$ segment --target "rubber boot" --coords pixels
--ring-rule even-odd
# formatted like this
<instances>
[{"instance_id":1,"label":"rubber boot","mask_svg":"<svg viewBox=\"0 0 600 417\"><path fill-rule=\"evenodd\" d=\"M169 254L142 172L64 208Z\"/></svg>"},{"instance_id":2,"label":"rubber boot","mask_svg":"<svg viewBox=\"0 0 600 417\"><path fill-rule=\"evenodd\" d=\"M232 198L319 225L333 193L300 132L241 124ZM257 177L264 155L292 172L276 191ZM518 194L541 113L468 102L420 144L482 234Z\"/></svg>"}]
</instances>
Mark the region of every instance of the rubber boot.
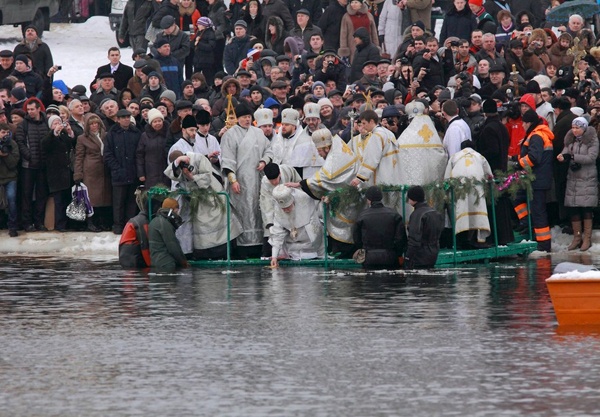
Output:
<instances>
[{"instance_id":1,"label":"rubber boot","mask_svg":"<svg viewBox=\"0 0 600 417\"><path fill-rule=\"evenodd\" d=\"M578 221L572 221L573 235L573 239L567 250L570 251L580 247L582 243L582 224L581 220L576 220Z\"/></svg>"},{"instance_id":2,"label":"rubber boot","mask_svg":"<svg viewBox=\"0 0 600 417\"><path fill-rule=\"evenodd\" d=\"M583 222L583 239L580 251L587 251L591 246L591 239L593 227L593 219L584 219Z\"/></svg>"}]
</instances>

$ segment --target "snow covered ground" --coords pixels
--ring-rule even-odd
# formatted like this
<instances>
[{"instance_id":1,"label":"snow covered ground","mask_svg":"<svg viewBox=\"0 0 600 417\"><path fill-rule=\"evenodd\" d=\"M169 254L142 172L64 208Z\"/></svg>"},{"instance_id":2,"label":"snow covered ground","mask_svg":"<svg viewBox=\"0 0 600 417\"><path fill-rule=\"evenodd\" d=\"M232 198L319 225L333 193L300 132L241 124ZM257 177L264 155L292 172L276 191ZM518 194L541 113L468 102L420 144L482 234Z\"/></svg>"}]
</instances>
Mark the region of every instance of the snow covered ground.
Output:
<instances>
[{"instance_id":1,"label":"snow covered ground","mask_svg":"<svg viewBox=\"0 0 600 417\"><path fill-rule=\"evenodd\" d=\"M56 65L62 65L63 69L55 75L55 79L61 79L70 87L79 84L88 87L99 66L107 64L107 51L112 46L116 46L115 35L111 30L107 17L93 17L83 24L52 24L51 30L44 33L43 40L49 45ZM0 236L0 253L7 254L43 254L54 253L63 256L112 256L116 258L119 237L109 233L96 234L71 232L67 233L23 233L17 238L8 238L7 231L1 231ZM589 263L590 259L600 255L600 230L594 230L593 242L596 242L586 254L578 251L566 252L572 236L562 234L559 228L555 227L552 231L553 255L562 259ZM12 49L21 39L20 28L3 26L0 35L0 49ZM122 49L122 62L132 66L131 48ZM534 252L533 257L547 255Z\"/></svg>"},{"instance_id":2,"label":"snow covered ground","mask_svg":"<svg viewBox=\"0 0 600 417\"><path fill-rule=\"evenodd\" d=\"M70 88L80 83L89 89L89 85L96 73L97 68L108 63L107 54L109 47L117 46L114 33L110 28L108 17L93 17L83 24L53 23L50 31L44 32L43 39L50 47L55 65L61 65L63 69L55 75L55 80L62 79ZM13 50L16 44L22 39L20 27L2 26L0 33L0 49L8 49ZM133 62L131 48L122 49L122 62L131 66Z\"/></svg>"}]
</instances>

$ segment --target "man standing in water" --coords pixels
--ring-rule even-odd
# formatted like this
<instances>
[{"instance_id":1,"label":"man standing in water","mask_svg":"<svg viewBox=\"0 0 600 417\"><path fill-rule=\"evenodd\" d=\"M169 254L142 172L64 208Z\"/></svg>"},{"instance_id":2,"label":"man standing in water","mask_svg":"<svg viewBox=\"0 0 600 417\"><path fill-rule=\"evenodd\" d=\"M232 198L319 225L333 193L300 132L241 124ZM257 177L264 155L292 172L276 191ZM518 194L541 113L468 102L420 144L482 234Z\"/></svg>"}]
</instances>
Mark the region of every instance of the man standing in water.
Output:
<instances>
[{"instance_id":1,"label":"man standing in water","mask_svg":"<svg viewBox=\"0 0 600 417\"><path fill-rule=\"evenodd\" d=\"M444 222L442 216L425 202L425 196L424 189L420 186L411 186L407 193L407 202L415 209L409 218L408 235L408 246L405 258L405 268L409 269L422 268L430 268L434 266L437 260L439 249L439 239L444 226Z\"/></svg>"},{"instance_id":2,"label":"man standing in water","mask_svg":"<svg viewBox=\"0 0 600 417\"><path fill-rule=\"evenodd\" d=\"M366 196L369 207L362 211L355 223L353 231L354 243L359 248L358 252L364 249L364 259L363 266L368 269L375 268L396 268L399 264L398 259L404 251L406 246L406 234L403 220L398 212L390 208L385 207L382 202L383 194L380 188L376 186L372 186L367 189Z\"/></svg>"}]
</instances>

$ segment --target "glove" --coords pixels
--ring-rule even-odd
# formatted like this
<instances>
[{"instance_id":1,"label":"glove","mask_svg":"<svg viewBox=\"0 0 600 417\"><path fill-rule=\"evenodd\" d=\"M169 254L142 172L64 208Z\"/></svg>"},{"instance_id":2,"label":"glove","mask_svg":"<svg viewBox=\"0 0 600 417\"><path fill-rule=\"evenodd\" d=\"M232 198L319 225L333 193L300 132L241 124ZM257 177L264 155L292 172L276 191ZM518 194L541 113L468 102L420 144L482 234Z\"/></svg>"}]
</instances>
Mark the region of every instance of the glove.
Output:
<instances>
[{"instance_id":1,"label":"glove","mask_svg":"<svg viewBox=\"0 0 600 417\"><path fill-rule=\"evenodd\" d=\"M385 36L383 35L379 35L378 40L379 38L379 45L383 45L384 44Z\"/></svg>"},{"instance_id":2,"label":"glove","mask_svg":"<svg viewBox=\"0 0 600 417\"><path fill-rule=\"evenodd\" d=\"M521 169L521 166L519 162L517 161L512 161L511 164L514 169L517 170Z\"/></svg>"}]
</instances>

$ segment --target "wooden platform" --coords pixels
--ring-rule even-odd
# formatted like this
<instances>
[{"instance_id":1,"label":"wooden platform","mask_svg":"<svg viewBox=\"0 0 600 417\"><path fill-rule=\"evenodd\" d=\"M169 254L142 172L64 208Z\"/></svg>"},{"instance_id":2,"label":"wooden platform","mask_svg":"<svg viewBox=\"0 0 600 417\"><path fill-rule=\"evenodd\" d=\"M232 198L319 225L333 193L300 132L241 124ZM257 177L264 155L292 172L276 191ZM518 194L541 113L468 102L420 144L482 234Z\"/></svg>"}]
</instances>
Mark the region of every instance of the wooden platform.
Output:
<instances>
[{"instance_id":1,"label":"wooden platform","mask_svg":"<svg viewBox=\"0 0 600 417\"><path fill-rule=\"evenodd\" d=\"M454 266L468 262L476 262L483 263L504 258L520 255L525 256L537 249L537 242L524 241L523 242L485 249L463 250L443 250L439 253L436 267L447 267ZM329 258L327 259L322 259L295 261L280 261L281 267L296 267L294 266L321 268L343 269L358 268L362 266L351 259L341 259ZM268 266L271 260L251 259L246 260L221 260L191 261L190 264L195 267L208 268L219 268L253 266Z\"/></svg>"}]
</instances>

